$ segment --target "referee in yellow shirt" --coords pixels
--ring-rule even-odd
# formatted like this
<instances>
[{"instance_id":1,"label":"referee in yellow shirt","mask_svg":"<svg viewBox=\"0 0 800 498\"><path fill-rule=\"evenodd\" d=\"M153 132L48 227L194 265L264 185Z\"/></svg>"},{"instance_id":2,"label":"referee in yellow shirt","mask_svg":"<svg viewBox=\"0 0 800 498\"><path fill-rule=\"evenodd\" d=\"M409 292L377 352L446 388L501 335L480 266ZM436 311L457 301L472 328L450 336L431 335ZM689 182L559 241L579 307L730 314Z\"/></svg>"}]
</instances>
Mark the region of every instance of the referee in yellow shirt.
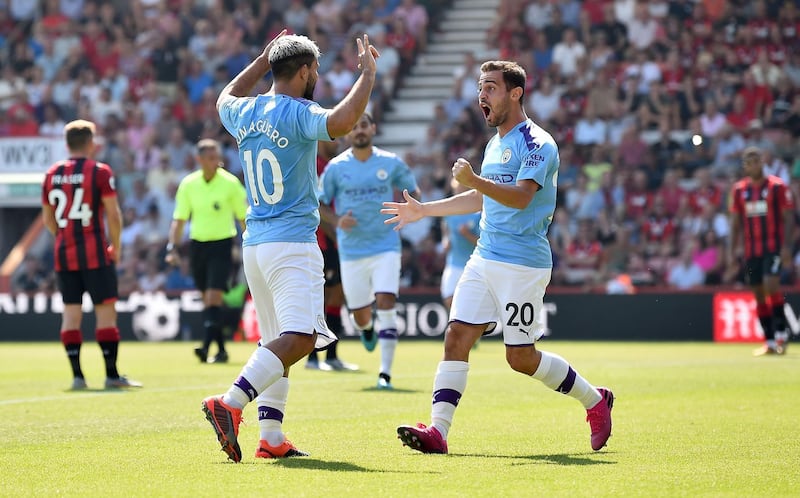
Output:
<instances>
[{"instance_id":1,"label":"referee in yellow shirt","mask_svg":"<svg viewBox=\"0 0 800 498\"><path fill-rule=\"evenodd\" d=\"M203 317L205 336L202 347L196 348L195 353L201 362L223 363L229 360L222 331L221 310L223 293L227 290L233 264L232 257L233 240L237 234L236 220L238 220L243 231L247 204L245 188L236 176L222 168L220 144L216 140L204 139L197 143L196 159L201 168L189 174L180 182L175 199L176 203L168 240L166 262L177 266L179 262L178 246L183 236L185 223L190 220L190 261L196 288L202 292L204 304ZM211 341L217 341L218 354L209 360L208 354Z\"/></svg>"}]
</instances>

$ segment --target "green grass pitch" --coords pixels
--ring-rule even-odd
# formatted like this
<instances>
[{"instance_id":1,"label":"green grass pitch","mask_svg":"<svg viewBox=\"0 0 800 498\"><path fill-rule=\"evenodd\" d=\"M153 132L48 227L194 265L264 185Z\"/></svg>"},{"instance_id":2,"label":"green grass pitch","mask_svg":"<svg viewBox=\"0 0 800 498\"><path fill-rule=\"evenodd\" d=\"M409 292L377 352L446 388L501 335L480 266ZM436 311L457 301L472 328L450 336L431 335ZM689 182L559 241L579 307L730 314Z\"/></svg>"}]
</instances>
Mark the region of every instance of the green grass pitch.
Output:
<instances>
[{"instance_id":1,"label":"green grass pitch","mask_svg":"<svg viewBox=\"0 0 800 498\"><path fill-rule=\"evenodd\" d=\"M800 496L800 345L791 346L785 357L752 358L750 345L651 343L587 343L543 341L539 347L562 355L591 382L612 387L616 395L613 436L605 450L591 452L584 409L575 401L507 368L501 343L485 340L472 354L469 381L449 438L450 456L423 455L404 448L396 438L395 428L399 423L428 422L432 379L442 348L438 342L400 342L393 376L396 392L373 390L380 353L366 353L357 342L345 341L340 347L342 358L361 365L361 373L312 372L295 366L284 428L292 440L311 457L273 461L253 459L259 431L254 407L247 407L239 439L245 457L240 465L227 461L199 407L203 397L224 391L247 359L253 344L232 343L229 365L199 365L192 355L193 343L123 343L120 353L121 371L146 384L143 389L131 392L95 391L76 393L65 391L71 382L67 360L59 344L2 344L0 350L0 432L3 448L0 457L0 496L400 496ZM83 365L90 387L100 387L104 378L99 347L88 341L83 348Z\"/></svg>"}]
</instances>

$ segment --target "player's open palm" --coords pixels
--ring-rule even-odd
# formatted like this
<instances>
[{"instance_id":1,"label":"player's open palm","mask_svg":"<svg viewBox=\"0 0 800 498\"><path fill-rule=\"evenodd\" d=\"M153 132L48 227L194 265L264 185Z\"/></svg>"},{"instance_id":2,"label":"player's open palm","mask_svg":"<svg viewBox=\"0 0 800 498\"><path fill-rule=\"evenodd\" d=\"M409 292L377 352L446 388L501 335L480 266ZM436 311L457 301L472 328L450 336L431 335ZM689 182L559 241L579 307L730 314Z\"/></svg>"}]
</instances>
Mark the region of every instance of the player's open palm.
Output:
<instances>
[{"instance_id":1,"label":"player's open palm","mask_svg":"<svg viewBox=\"0 0 800 498\"><path fill-rule=\"evenodd\" d=\"M382 214L394 215L383 222L387 224L396 224L395 230L399 230L406 225L419 220L424 217L422 204L411 196L407 189L403 189L403 196L406 202L384 202L381 211Z\"/></svg>"},{"instance_id":2,"label":"player's open palm","mask_svg":"<svg viewBox=\"0 0 800 498\"><path fill-rule=\"evenodd\" d=\"M358 60L358 67L363 72L367 72L376 73L376 60L380 55L378 51L374 46L369 44L369 37L365 34L363 37L363 41L359 38L356 39Z\"/></svg>"}]
</instances>

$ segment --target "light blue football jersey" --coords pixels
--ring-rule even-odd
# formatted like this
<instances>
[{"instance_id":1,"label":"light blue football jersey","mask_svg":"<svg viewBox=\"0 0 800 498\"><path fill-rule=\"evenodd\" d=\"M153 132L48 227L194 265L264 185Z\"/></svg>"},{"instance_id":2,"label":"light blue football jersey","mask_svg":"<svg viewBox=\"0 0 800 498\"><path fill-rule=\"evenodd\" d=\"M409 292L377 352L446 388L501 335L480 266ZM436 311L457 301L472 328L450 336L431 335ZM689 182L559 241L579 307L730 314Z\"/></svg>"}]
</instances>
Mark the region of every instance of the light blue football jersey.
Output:
<instances>
[{"instance_id":1,"label":"light blue football jersey","mask_svg":"<svg viewBox=\"0 0 800 498\"><path fill-rule=\"evenodd\" d=\"M352 149L348 149L330 161L320 178L319 198L322 203L334 205L336 214L340 217L350 211L358 224L348 231L337 228L338 251L342 260L354 260L389 251L401 252L400 236L393 226L384 223L385 217L380 214L383 202L393 200L393 191L407 189L413 193L417 188L416 181L409 167L395 154L373 146L371 156L363 163L353 155Z\"/></svg>"},{"instance_id":2,"label":"light blue football jersey","mask_svg":"<svg viewBox=\"0 0 800 498\"><path fill-rule=\"evenodd\" d=\"M220 107L219 112L222 124L237 142L241 164L243 168L249 206L246 218L246 230L243 236L243 245L248 246L268 242L316 242L315 232L319 223L316 164L317 140L331 140L327 131L327 119L330 112L312 101L281 95L262 94L255 97L227 98Z\"/></svg>"},{"instance_id":3,"label":"light blue football jersey","mask_svg":"<svg viewBox=\"0 0 800 498\"><path fill-rule=\"evenodd\" d=\"M446 259L446 264L452 266L463 268L466 264L474 250L476 246L459 233L460 227L466 224L471 232L477 236L480 234L479 225L481 215L478 213L470 213L468 214L463 214L447 216L443 218L446 227L448 240L450 241L450 247Z\"/></svg>"},{"instance_id":4,"label":"light blue football jersey","mask_svg":"<svg viewBox=\"0 0 800 498\"><path fill-rule=\"evenodd\" d=\"M513 184L522 179L534 180L541 187L535 194L529 205L521 210L505 206L487 196L483 197L483 209L480 226L481 235L477 245L477 254L486 259L516 264L536 268L552 268L552 255L547 233L555 209L559 159L558 148L551 135L529 119L514 128L501 138L496 134L486 146L480 175L499 184Z\"/></svg>"}]
</instances>

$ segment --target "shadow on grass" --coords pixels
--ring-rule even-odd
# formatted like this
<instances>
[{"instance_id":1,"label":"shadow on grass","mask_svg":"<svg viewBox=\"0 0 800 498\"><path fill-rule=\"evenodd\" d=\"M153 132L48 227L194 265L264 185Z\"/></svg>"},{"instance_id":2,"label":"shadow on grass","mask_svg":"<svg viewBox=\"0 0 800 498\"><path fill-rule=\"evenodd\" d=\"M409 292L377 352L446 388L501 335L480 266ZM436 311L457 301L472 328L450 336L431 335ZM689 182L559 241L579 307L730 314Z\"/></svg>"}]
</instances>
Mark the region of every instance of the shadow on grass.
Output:
<instances>
[{"instance_id":1,"label":"shadow on grass","mask_svg":"<svg viewBox=\"0 0 800 498\"><path fill-rule=\"evenodd\" d=\"M113 393L117 393L134 392L130 389L114 388L90 388L79 389L75 389L67 388L63 392L67 394L90 394Z\"/></svg>"},{"instance_id":2,"label":"shadow on grass","mask_svg":"<svg viewBox=\"0 0 800 498\"><path fill-rule=\"evenodd\" d=\"M271 464L292 469L315 470L322 470L334 472L350 472L373 473L402 474L418 474L422 473L433 474L437 474L440 472L412 470L414 471L404 471L381 469L373 469L360 466L349 462L335 461L328 461L311 458L284 458L282 459L275 459Z\"/></svg>"},{"instance_id":3,"label":"shadow on grass","mask_svg":"<svg viewBox=\"0 0 800 498\"><path fill-rule=\"evenodd\" d=\"M520 455L482 454L450 453L450 456L459 457L496 458L514 460L525 460L520 462L513 462L512 465L530 465L535 463L539 463L568 466L599 465L610 465L618 463L610 460L597 459L609 455L606 451L604 453L564 454Z\"/></svg>"},{"instance_id":4,"label":"shadow on grass","mask_svg":"<svg viewBox=\"0 0 800 498\"><path fill-rule=\"evenodd\" d=\"M380 389L374 386L366 387L361 389L361 392L378 392L390 394L394 393L401 394L409 394L422 392L420 390L408 389L401 388L385 389Z\"/></svg>"}]
</instances>

